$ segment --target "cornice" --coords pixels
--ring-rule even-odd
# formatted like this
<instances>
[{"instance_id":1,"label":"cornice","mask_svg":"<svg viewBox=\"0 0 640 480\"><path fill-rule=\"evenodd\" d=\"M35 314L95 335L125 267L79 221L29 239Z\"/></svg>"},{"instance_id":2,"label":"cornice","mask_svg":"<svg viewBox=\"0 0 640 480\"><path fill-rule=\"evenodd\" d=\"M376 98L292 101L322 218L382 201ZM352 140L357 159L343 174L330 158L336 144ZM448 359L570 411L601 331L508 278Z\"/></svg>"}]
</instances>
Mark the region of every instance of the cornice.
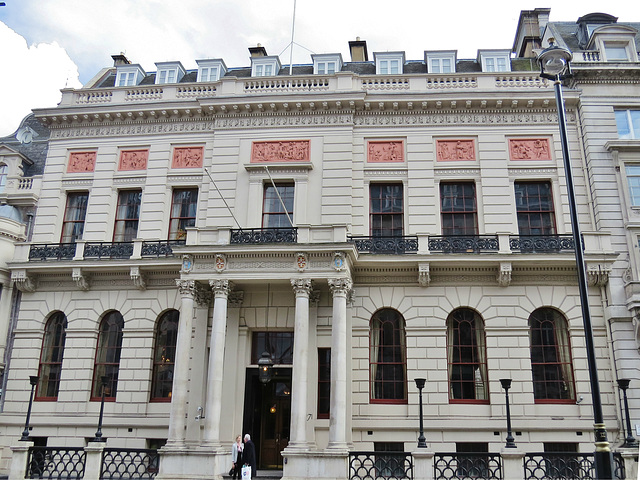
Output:
<instances>
[{"instance_id":1,"label":"cornice","mask_svg":"<svg viewBox=\"0 0 640 480\"><path fill-rule=\"evenodd\" d=\"M640 84L640 68L635 64L626 68L615 68L610 65L600 63L595 65L590 63L589 66L579 67L574 64L572 69L574 76L572 80L572 86L582 84Z\"/></svg>"}]
</instances>

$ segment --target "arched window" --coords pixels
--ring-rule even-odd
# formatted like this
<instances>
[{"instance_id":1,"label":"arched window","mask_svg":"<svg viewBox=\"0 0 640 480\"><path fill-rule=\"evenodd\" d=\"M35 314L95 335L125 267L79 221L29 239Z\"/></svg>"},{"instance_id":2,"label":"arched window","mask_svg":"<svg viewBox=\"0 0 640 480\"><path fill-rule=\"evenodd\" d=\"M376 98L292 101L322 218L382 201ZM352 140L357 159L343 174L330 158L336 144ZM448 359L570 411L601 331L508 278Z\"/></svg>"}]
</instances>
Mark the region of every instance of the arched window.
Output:
<instances>
[{"instance_id":1,"label":"arched window","mask_svg":"<svg viewBox=\"0 0 640 480\"><path fill-rule=\"evenodd\" d=\"M0 192L3 192L5 189L7 179L8 171L8 166L5 164L0 164Z\"/></svg>"},{"instance_id":2,"label":"arched window","mask_svg":"<svg viewBox=\"0 0 640 480\"><path fill-rule=\"evenodd\" d=\"M61 312L55 312L46 323L41 351L39 368L38 372L39 378L35 396L36 400L53 401L57 400L59 388L65 342L67 323L66 316Z\"/></svg>"},{"instance_id":3,"label":"arched window","mask_svg":"<svg viewBox=\"0 0 640 480\"><path fill-rule=\"evenodd\" d=\"M102 377L106 375L107 379L105 387L105 400L111 401L115 401L117 389L118 376L122 342L122 333L124 326L124 320L121 314L115 310L105 315L100 324L94 368L91 397L91 400L100 400L102 393Z\"/></svg>"},{"instance_id":4,"label":"arched window","mask_svg":"<svg viewBox=\"0 0 640 480\"><path fill-rule=\"evenodd\" d=\"M176 310L171 310L164 313L159 319L156 326L154 355L152 379L151 392L151 401L156 402L171 402L173 377L178 329L179 312Z\"/></svg>"},{"instance_id":5,"label":"arched window","mask_svg":"<svg viewBox=\"0 0 640 480\"><path fill-rule=\"evenodd\" d=\"M489 403L484 322L478 313L468 308L459 308L451 313L447 320L447 354L449 385L449 395L450 403Z\"/></svg>"},{"instance_id":6,"label":"arched window","mask_svg":"<svg viewBox=\"0 0 640 480\"><path fill-rule=\"evenodd\" d=\"M535 403L573 403L575 399L575 390L568 325L564 316L552 308L541 308L534 311L529 318L531 358L534 392Z\"/></svg>"},{"instance_id":7,"label":"arched window","mask_svg":"<svg viewBox=\"0 0 640 480\"><path fill-rule=\"evenodd\" d=\"M404 319L400 313L393 309L386 308L378 311L372 317L370 324L370 394L372 403L406 403L407 399L406 372L406 357L405 324Z\"/></svg>"}]
</instances>

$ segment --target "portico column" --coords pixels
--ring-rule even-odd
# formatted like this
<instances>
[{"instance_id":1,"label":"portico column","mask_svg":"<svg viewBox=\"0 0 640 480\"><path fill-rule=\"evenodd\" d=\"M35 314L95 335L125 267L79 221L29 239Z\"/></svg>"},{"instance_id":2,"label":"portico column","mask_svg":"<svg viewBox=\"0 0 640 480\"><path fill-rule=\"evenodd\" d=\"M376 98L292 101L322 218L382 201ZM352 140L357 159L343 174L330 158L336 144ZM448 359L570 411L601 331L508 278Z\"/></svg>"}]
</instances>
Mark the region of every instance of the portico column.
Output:
<instances>
[{"instance_id":1,"label":"portico column","mask_svg":"<svg viewBox=\"0 0 640 480\"><path fill-rule=\"evenodd\" d=\"M173 381L172 385L170 419L167 446L184 446L186 430L187 397L192 326L193 320L194 299L196 292L196 285L194 280L175 280L181 297L181 304L174 364Z\"/></svg>"},{"instance_id":2,"label":"portico column","mask_svg":"<svg viewBox=\"0 0 640 480\"><path fill-rule=\"evenodd\" d=\"M306 425L308 386L307 382L309 349L309 298L312 287L312 281L308 279L290 279L296 297L293 361L291 401L291 429L289 447L296 448L308 447L308 441L306 431Z\"/></svg>"},{"instance_id":3,"label":"portico column","mask_svg":"<svg viewBox=\"0 0 640 480\"><path fill-rule=\"evenodd\" d=\"M348 450L348 445L346 440L347 414L348 409L347 400L347 304L347 296L352 287L352 281L347 277L327 280L333 296L332 329L331 372L330 417L330 425L328 449Z\"/></svg>"},{"instance_id":4,"label":"portico column","mask_svg":"<svg viewBox=\"0 0 640 480\"><path fill-rule=\"evenodd\" d=\"M227 280L209 280L214 294L214 302L210 344L205 410L205 425L203 437L203 444L214 447L220 446L220 429L224 367L224 355L228 301L228 297L231 283Z\"/></svg>"}]
</instances>

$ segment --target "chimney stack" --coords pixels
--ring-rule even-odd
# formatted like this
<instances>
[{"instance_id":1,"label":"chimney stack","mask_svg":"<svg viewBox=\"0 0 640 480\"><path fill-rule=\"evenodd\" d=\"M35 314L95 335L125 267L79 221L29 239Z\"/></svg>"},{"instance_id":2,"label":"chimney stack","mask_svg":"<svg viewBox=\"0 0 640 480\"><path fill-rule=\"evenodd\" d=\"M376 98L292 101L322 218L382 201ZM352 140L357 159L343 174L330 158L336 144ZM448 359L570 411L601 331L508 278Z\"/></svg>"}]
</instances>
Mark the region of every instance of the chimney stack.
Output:
<instances>
[{"instance_id":1,"label":"chimney stack","mask_svg":"<svg viewBox=\"0 0 640 480\"><path fill-rule=\"evenodd\" d=\"M262 45L258 43L256 47L249 47L249 52L250 50L251 57L263 57L267 56L267 54L266 50Z\"/></svg>"},{"instance_id":2,"label":"chimney stack","mask_svg":"<svg viewBox=\"0 0 640 480\"><path fill-rule=\"evenodd\" d=\"M351 56L351 62L361 62L368 61L368 55L366 41L361 41L360 37L356 37L356 41L349 41L349 45Z\"/></svg>"},{"instance_id":3,"label":"chimney stack","mask_svg":"<svg viewBox=\"0 0 640 480\"><path fill-rule=\"evenodd\" d=\"M122 65L126 65L131 64L131 63L122 52L118 55L112 55L112 59L114 60L114 67L116 67Z\"/></svg>"}]
</instances>

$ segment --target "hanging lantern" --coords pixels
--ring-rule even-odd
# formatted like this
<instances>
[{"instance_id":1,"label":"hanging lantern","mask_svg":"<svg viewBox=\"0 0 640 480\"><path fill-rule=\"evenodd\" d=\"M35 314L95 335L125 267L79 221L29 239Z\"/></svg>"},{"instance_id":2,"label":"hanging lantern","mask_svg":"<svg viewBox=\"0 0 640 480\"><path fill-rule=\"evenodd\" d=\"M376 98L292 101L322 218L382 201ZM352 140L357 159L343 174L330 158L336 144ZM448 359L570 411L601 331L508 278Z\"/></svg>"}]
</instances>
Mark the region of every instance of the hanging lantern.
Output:
<instances>
[{"instance_id":1,"label":"hanging lantern","mask_svg":"<svg viewBox=\"0 0 640 480\"><path fill-rule=\"evenodd\" d=\"M261 357L258 361L259 373L259 379L261 383L265 384L269 383L272 378L272 371L273 363L270 355L267 351L263 352Z\"/></svg>"}]
</instances>

